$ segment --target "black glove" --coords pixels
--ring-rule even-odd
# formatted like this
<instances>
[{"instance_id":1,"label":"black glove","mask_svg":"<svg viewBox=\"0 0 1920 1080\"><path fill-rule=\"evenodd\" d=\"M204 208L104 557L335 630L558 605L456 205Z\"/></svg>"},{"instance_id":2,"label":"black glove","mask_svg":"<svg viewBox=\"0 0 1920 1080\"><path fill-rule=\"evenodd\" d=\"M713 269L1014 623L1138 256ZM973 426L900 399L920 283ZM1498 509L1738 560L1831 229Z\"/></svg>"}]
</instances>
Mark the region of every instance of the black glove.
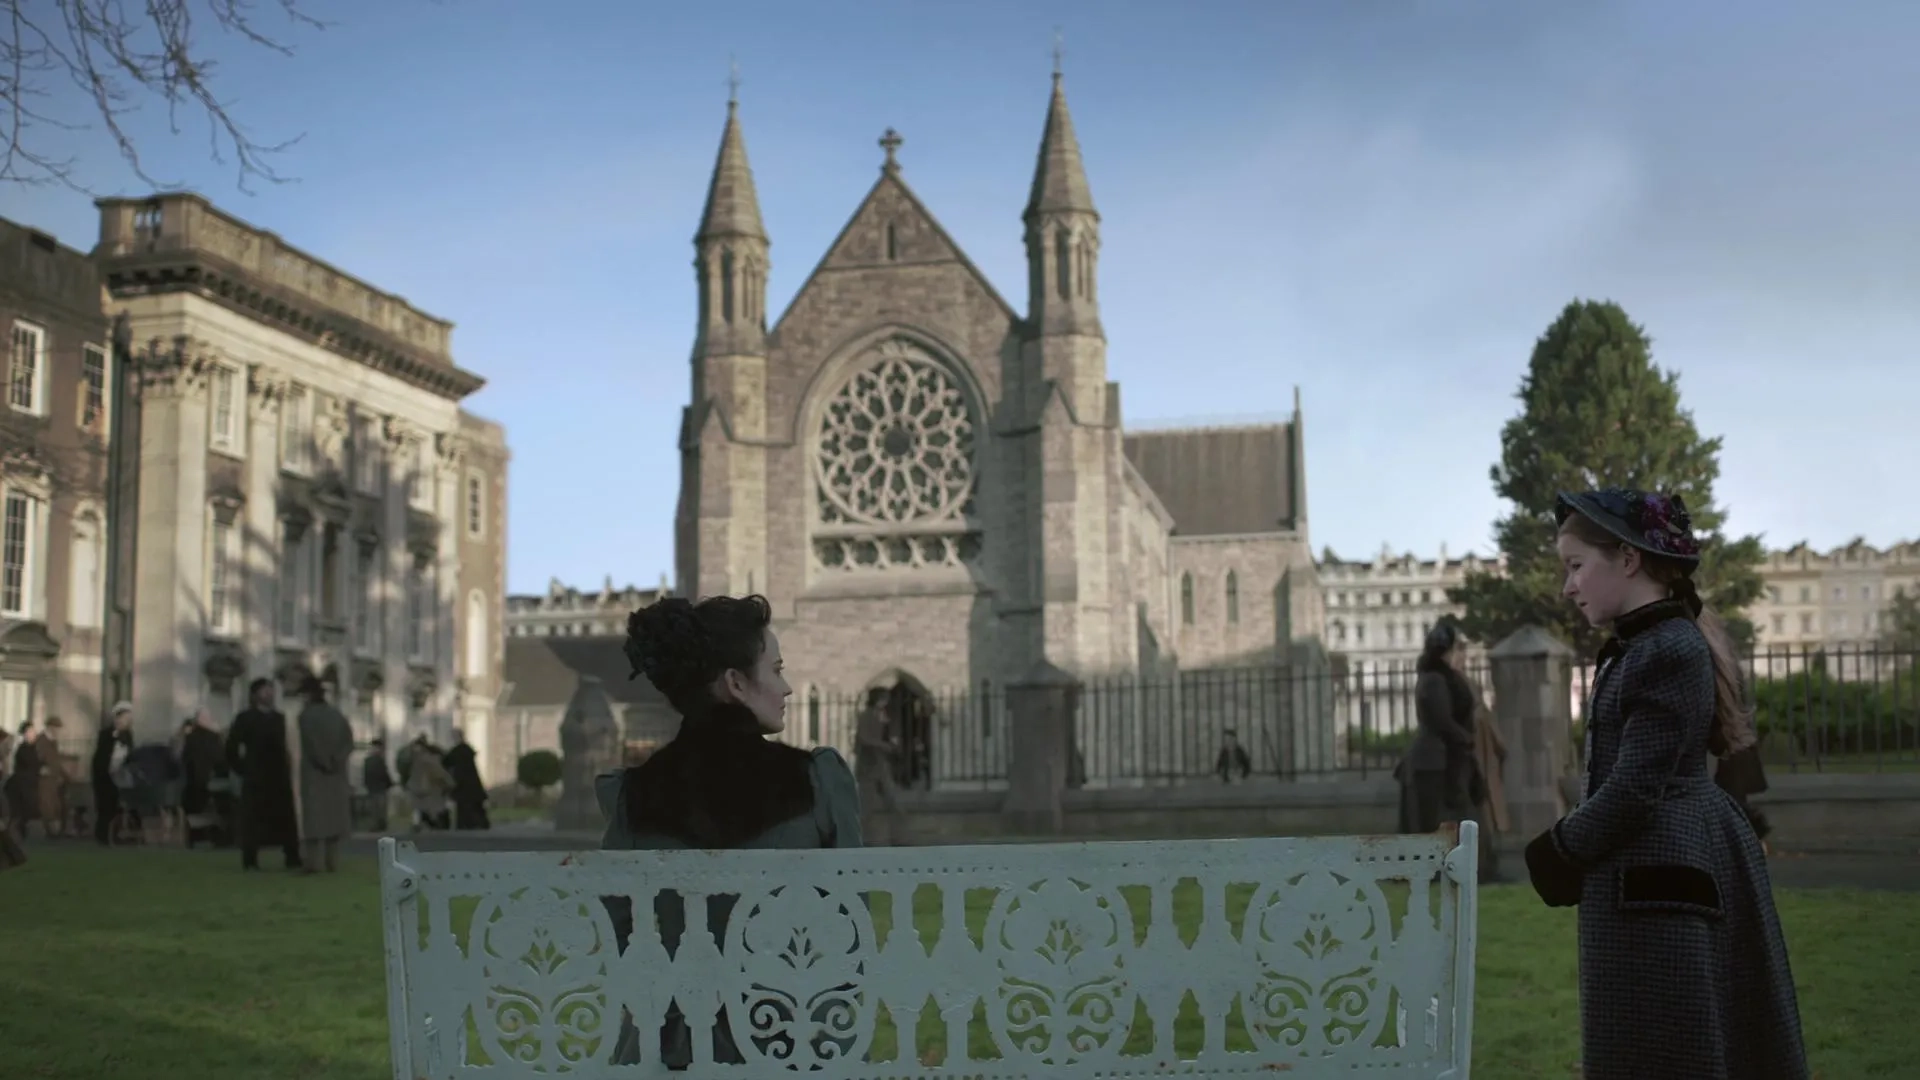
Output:
<instances>
[{"instance_id":1,"label":"black glove","mask_svg":"<svg viewBox=\"0 0 1920 1080\"><path fill-rule=\"evenodd\" d=\"M1536 892L1548 907L1561 907L1577 906L1581 898L1584 871L1561 853L1553 837L1553 830L1549 829L1530 841L1525 849L1525 858L1531 882Z\"/></svg>"}]
</instances>

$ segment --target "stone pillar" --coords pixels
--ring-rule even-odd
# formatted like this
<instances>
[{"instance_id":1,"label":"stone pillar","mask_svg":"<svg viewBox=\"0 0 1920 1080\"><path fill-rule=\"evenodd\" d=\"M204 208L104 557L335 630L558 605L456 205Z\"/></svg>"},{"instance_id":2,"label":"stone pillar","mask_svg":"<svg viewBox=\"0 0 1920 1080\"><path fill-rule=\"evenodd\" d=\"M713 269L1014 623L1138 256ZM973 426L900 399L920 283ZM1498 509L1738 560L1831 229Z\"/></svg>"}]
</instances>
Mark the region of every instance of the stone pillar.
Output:
<instances>
[{"instance_id":1,"label":"stone pillar","mask_svg":"<svg viewBox=\"0 0 1920 1080\"><path fill-rule=\"evenodd\" d=\"M204 552L208 511L206 465L206 370L195 343L183 336L170 343L155 342L141 358L140 478L135 568L133 644L135 735L137 741L164 741L202 701L201 644L204 639Z\"/></svg>"},{"instance_id":2,"label":"stone pillar","mask_svg":"<svg viewBox=\"0 0 1920 1080\"><path fill-rule=\"evenodd\" d=\"M1520 846L1552 825L1564 811L1560 783L1565 773L1572 718L1571 689L1573 651L1547 631L1530 625L1511 634L1489 651L1494 684L1495 711L1508 752L1503 775L1511 829L1502 846Z\"/></svg>"},{"instance_id":3,"label":"stone pillar","mask_svg":"<svg viewBox=\"0 0 1920 1080\"><path fill-rule=\"evenodd\" d=\"M416 430L399 418L387 417L384 422L382 517L379 526L383 539L374 564L379 577L380 615L380 663L383 667L381 716L390 746L409 741L423 728L415 720L411 694L412 677L407 648L408 577L414 557L410 546L407 486L410 441Z\"/></svg>"},{"instance_id":4,"label":"stone pillar","mask_svg":"<svg viewBox=\"0 0 1920 1080\"><path fill-rule=\"evenodd\" d=\"M245 614L242 624L242 643L248 670L242 675L245 681L275 677L282 526L278 506L279 450L278 423L280 403L284 399L286 380L257 363L249 368L248 422L242 559L245 576ZM248 707L243 687L234 704L240 709ZM232 723L233 715L216 718L222 726Z\"/></svg>"},{"instance_id":5,"label":"stone pillar","mask_svg":"<svg viewBox=\"0 0 1920 1080\"><path fill-rule=\"evenodd\" d=\"M1043 659L1008 688L1010 747L1008 773L1009 789L1002 807L1009 829L1017 836L1055 835L1064 831L1063 794L1068 785L1074 757L1073 736L1081 684L1072 675Z\"/></svg>"},{"instance_id":6,"label":"stone pillar","mask_svg":"<svg viewBox=\"0 0 1920 1080\"><path fill-rule=\"evenodd\" d=\"M615 716L611 701L598 677L582 675L559 728L563 755L563 786L556 810L556 827L563 831L598 829L605 823L595 797L594 780L600 774L619 769L622 764L622 742L620 726Z\"/></svg>"}]
</instances>

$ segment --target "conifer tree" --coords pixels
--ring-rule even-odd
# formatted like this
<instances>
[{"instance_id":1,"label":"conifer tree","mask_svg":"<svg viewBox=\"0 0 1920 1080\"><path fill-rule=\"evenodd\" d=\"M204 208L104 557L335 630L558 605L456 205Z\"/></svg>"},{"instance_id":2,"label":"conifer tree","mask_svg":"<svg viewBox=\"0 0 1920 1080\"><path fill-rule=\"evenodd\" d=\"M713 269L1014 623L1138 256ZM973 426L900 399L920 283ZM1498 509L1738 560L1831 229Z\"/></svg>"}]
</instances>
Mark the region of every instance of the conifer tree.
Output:
<instances>
[{"instance_id":1,"label":"conifer tree","mask_svg":"<svg viewBox=\"0 0 1920 1080\"><path fill-rule=\"evenodd\" d=\"M1542 626L1587 655L1605 639L1562 596L1563 573L1555 545L1555 494L1616 485L1682 496L1704 548L1696 576L1703 599L1726 619L1739 645L1751 647L1753 629L1742 613L1763 591L1757 568L1765 555L1758 536L1729 539L1723 535L1724 511L1713 501L1721 438L1703 438L1680 401L1677 376L1654 365L1646 333L1615 303L1577 300L1569 304L1536 343L1518 394L1522 409L1503 429L1501 461L1489 471L1496 492L1512 504L1512 512L1495 524L1496 541L1507 562L1507 573L1476 572L1448 595L1465 609L1463 628L1474 639L1491 645L1528 623Z\"/></svg>"}]
</instances>

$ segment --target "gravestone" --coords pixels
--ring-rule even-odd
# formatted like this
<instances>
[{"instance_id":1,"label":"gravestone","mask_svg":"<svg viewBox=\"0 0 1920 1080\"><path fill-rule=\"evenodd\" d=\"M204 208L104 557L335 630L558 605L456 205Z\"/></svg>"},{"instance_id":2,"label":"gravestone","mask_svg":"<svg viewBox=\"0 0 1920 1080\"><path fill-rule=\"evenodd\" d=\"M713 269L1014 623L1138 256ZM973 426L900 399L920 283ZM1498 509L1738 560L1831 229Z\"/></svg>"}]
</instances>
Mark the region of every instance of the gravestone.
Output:
<instances>
[{"instance_id":1,"label":"gravestone","mask_svg":"<svg viewBox=\"0 0 1920 1080\"><path fill-rule=\"evenodd\" d=\"M594 778L602 773L620 769L623 763L621 730L608 695L599 677L582 675L559 728L563 759L562 792L556 810L556 828L562 831L597 830L605 824L595 798Z\"/></svg>"}]
</instances>

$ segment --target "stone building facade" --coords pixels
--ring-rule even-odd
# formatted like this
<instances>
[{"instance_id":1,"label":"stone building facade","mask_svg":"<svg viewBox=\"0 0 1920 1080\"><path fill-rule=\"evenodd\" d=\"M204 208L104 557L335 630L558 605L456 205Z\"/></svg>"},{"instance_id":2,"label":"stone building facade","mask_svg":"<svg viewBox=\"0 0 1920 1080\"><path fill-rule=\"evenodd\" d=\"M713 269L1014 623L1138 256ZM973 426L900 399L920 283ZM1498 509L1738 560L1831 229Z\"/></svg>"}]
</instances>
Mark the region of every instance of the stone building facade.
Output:
<instances>
[{"instance_id":1,"label":"stone building facade","mask_svg":"<svg viewBox=\"0 0 1920 1080\"><path fill-rule=\"evenodd\" d=\"M24 721L62 717L69 751L87 747L102 707L102 659L107 580L108 443L113 402L110 342L96 268L88 257L35 230L0 219L0 327L7 329L6 401L0 411L0 722L13 731Z\"/></svg>"},{"instance_id":2,"label":"stone building facade","mask_svg":"<svg viewBox=\"0 0 1920 1080\"><path fill-rule=\"evenodd\" d=\"M1396 554L1386 545L1371 560L1344 560L1328 549L1318 563L1319 576L1327 595L1329 648L1347 658L1349 670L1356 673L1411 668L1420 655L1427 631L1442 617L1463 615L1461 608L1447 600L1447 590L1462 585L1470 572L1506 573L1504 555L1484 558L1470 552L1455 558L1442 547L1437 558L1426 559L1409 552ZM1485 650L1469 642L1471 653ZM1483 656L1469 658L1478 663Z\"/></svg>"},{"instance_id":3,"label":"stone building facade","mask_svg":"<svg viewBox=\"0 0 1920 1080\"><path fill-rule=\"evenodd\" d=\"M189 194L100 201L101 235L94 257L114 311L126 320L128 363L137 386L137 428L125 445L137 476L129 566L131 628L126 675L141 737L155 739L203 703L224 718L243 706L248 681L270 675L288 689L309 672L328 680L362 738L426 729L442 737L459 722L483 751L500 688L507 451L499 426L464 414L459 403L483 382L453 363L449 324L335 269Z\"/></svg>"},{"instance_id":4,"label":"stone building facade","mask_svg":"<svg viewBox=\"0 0 1920 1080\"><path fill-rule=\"evenodd\" d=\"M686 595L761 592L770 598L793 681L846 692L898 683L920 688L1000 685L1024 678L1043 662L1085 678L1200 665L1268 661L1319 640L1322 612L1308 544L1298 405L1289 424L1131 434L1122 427L1121 387L1108 378L1099 289L1101 230L1061 82L1056 74L1025 214L1027 310L1019 311L983 276L905 182L896 134L887 132L880 176L784 313L771 323L764 302L770 250L736 104L731 102L695 248L698 308L690 397L680 437L682 480L676 523L676 591Z\"/></svg>"},{"instance_id":5,"label":"stone building facade","mask_svg":"<svg viewBox=\"0 0 1920 1080\"><path fill-rule=\"evenodd\" d=\"M1823 553L1802 544L1769 553L1759 569L1764 585L1763 593L1747 612L1755 627L1757 662L1762 669L1798 670L1797 656L1819 649L1847 651L1873 648L1887 628L1882 624L1888 605L1900 594L1920 594L1920 541L1897 542L1882 550L1859 540Z\"/></svg>"},{"instance_id":6,"label":"stone building facade","mask_svg":"<svg viewBox=\"0 0 1920 1080\"><path fill-rule=\"evenodd\" d=\"M590 637L597 636L624 637L629 613L654 602L671 591L663 575L661 583L651 590L631 585L616 588L610 575L599 590L592 591L575 588L553 578L545 594L515 594L506 597L506 637L548 636Z\"/></svg>"}]
</instances>

